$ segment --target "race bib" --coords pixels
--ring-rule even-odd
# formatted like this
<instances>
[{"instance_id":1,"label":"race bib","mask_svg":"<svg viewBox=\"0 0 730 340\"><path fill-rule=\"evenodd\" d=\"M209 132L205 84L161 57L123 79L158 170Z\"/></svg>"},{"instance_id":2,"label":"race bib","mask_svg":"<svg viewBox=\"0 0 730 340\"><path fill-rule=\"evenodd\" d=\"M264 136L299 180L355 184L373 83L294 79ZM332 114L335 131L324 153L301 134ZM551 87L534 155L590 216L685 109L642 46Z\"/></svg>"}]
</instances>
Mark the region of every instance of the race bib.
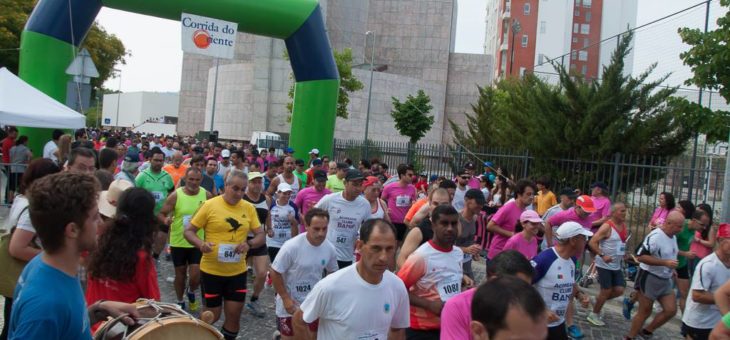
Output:
<instances>
[{"instance_id":1,"label":"race bib","mask_svg":"<svg viewBox=\"0 0 730 340\"><path fill-rule=\"evenodd\" d=\"M626 252L626 243L620 243L618 248L617 251L617 255L624 256Z\"/></svg>"},{"instance_id":2,"label":"race bib","mask_svg":"<svg viewBox=\"0 0 730 340\"><path fill-rule=\"evenodd\" d=\"M164 195L162 192L156 191L152 191L151 193L153 196L155 200L155 202L158 202L164 199Z\"/></svg>"},{"instance_id":3,"label":"race bib","mask_svg":"<svg viewBox=\"0 0 730 340\"><path fill-rule=\"evenodd\" d=\"M438 290L441 300L445 302L454 296L461 292L461 278L452 278L444 282L440 282L437 286Z\"/></svg>"},{"instance_id":4,"label":"race bib","mask_svg":"<svg viewBox=\"0 0 730 340\"><path fill-rule=\"evenodd\" d=\"M410 196L397 196L396 199L396 206L399 207L408 207L410 204L411 203Z\"/></svg>"},{"instance_id":5,"label":"race bib","mask_svg":"<svg viewBox=\"0 0 730 340\"><path fill-rule=\"evenodd\" d=\"M218 248L218 261L222 263L239 263L241 259L241 254L234 251L237 245L233 244L220 244Z\"/></svg>"},{"instance_id":6,"label":"race bib","mask_svg":"<svg viewBox=\"0 0 730 340\"><path fill-rule=\"evenodd\" d=\"M287 232L281 231L275 233L275 238L279 240L285 240L290 238L291 232L289 231Z\"/></svg>"},{"instance_id":7,"label":"race bib","mask_svg":"<svg viewBox=\"0 0 730 340\"><path fill-rule=\"evenodd\" d=\"M363 333L356 338L359 340L384 340L388 337L374 330L370 330Z\"/></svg>"},{"instance_id":8,"label":"race bib","mask_svg":"<svg viewBox=\"0 0 730 340\"><path fill-rule=\"evenodd\" d=\"M291 284L290 290L292 299L298 303L302 303L311 290L314 285L307 281L301 281L299 282L295 282Z\"/></svg>"},{"instance_id":9,"label":"race bib","mask_svg":"<svg viewBox=\"0 0 730 340\"><path fill-rule=\"evenodd\" d=\"M347 245L351 242L349 242L351 235L344 233L337 233L336 235L335 244L339 246Z\"/></svg>"},{"instance_id":10,"label":"race bib","mask_svg":"<svg viewBox=\"0 0 730 340\"><path fill-rule=\"evenodd\" d=\"M462 263L466 263L472 261L472 255L467 253L464 253L463 256Z\"/></svg>"},{"instance_id":11,"label":"race bib","mask_svg":"<svg viewBox=\"0 0 730 340\"><path fill-rule=\"evenodd\" d=\"M192 215L184 215L182 219L182 224L183 228L186 228L189 224L192 218Z\"/></svg>"}]
</instances>

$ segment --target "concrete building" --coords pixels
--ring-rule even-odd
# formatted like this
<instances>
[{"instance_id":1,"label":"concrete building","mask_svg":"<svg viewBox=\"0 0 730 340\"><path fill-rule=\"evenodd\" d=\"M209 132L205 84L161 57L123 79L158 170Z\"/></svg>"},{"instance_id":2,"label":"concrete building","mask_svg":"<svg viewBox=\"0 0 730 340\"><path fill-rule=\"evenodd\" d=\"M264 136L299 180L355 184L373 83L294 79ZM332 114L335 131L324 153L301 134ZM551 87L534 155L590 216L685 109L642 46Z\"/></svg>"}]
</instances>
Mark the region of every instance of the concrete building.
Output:
<instances>
[{"instance_id":1,"label":"concrete building","mask_svg":"<svg viewBox=\"0 0 730 340\"><path fill-rule=\"evenodd\" d=\"M491 84L492 57L487 55L453 53L456 11L455 0L329 0L321 2L330 40L334 49L351 48L353 53L353 73L364 85L364 89L350 94L349 119L337 118L335 138L362 139L364 135L370 77L370 56L374 49L372 98L370 108L369 138L374 140L407 141L395 129L390 113L392 109L392 96L402 100L422 89L430 96L435 120L433 128L421 141L427 143L452 142L448 120L465 121L463 112L471 112L470 104L476 102L478 94L476 85ZM210 128L214 88L216 93L214 128L225 139L249 139L252 131L269 131L287 135L290 129L286 104L290 101L287 94L291 84L289 62L284 59L284 41L240 33L237 38L236 52L233 60L219 60L218 81L214 81L216 73L215 61L211 58L188 54L184 55L180 97L179 134L188 135ZM376 32L372 35L365 36L368 31Z\"/></svg>"},{"instance_id":2,"label":"concrete building","mask_svg":"<svg viewBox=\"0 0 730 340\"><path fill-rule=\"evenodd\" d=\"M590 79L600 78L603 65L609 64L612 51L616 48L616 42L602 43L600 42L636 25L637 0L619 0L613 1L591 0L490 0L487 6L487 32L493 31L498 34L488 34L485 43L485 53L492 53L489 49L495 48L495 66L493 71L494 77L503 77L509 75L520 76L527 72L532 72L548 79L556 79L550 60L568 67L571 71ZM633 54L627 57L625 73L631 73ZM497 15L491 13L497 7ZM496 17L502 20L488 19Z\"/></svg>"},{"instance_id":3,"label":"concrete building","mask_svg":"<svg viewBox=\"0 0 730 340\"><path fill-rule=\"evenodd\" d=\"M119 94L107 94L103 96L102 126L107 127L118 127L135 128L147 122L152 123L176 125L178 117L179 93L142 92L128 92Z\"/></svg>"}]
</instances>

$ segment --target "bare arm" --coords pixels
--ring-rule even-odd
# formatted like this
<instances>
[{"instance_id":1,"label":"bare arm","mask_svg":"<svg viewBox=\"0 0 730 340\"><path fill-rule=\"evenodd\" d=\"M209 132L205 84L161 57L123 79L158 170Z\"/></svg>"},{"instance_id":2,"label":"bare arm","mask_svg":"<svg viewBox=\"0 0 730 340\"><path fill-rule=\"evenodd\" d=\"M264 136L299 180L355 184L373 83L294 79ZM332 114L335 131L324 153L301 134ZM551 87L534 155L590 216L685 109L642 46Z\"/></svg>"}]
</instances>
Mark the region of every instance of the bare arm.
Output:
<instances>
[{"instance_id":1,"label":"bare arm","mask_svg":"<svg viewBox=\"0 0 730 340\"><path fill-rule=\"evenodd\" d=\"M514 233L510 231L503 229L492 220L487 224L487 229L488 231L496 233L506 237L510 237L514 235Z\"/></svg>"},{"instance_id":2,"label":"bare arm","mask_svg":"<svg viewBox=\"0 0 730 340\"><path fill-rule=\"evenodd\" d=\"M390 328L389 333L387 339L392 340L404 340L406 339L405 334L405 329L402 329Z\"/></svg>"},{"instance_id":3,"label":"bare arm","mask_svg":"<svg viewBox=\"0 0 730 340\"><path fill-rule=\"evenodd\" d=\"M289 214L289 219L291 227L291 237L293 237L297 236L299 231L298 224L299 224L293 214Z\"/></svg>"},{"instance_id":4,"label":"bare arm","mask_svg":"<svg viewBox=\"0 0 730 340\"><path fill-rule=\"evenodd\" d=\"M715 304L715 300L714 295L710 292L702 290L692 290L691 294L691 298L696 302L698 303L711 305Z\"/></svg>"},{"instance_id":5,"label":"bare arm","mask_svg":"<svg viewBox=\"0 0 730 340\"><path fill-rule=\"evenodd\" d=\"M603 224L595 235L591 239L588 245L591 251L596 254L601 254L602 252L600 248L599 242L609 237L611 228L611 226L607 224Z\"/></svg>"},{"instance_id":6,"label":"bare arm","mask_svg":"<svg viewBox=\"0 0 730 340\"><path fill-rule=\"evenodd\" d=\"M286 289L284 284L282 275L273 269L269 271L269 275L272 281L272 284L274 288L276 293L281 297L285 309L288 313L293 315L299 308L295 301L291 297L289 293Z\"/></svg>"},{"instance_id":7,"label":"bare arm","mask_svg":"<svg viewBox=\"0 0 730 340\"><path fill-rule=\"evenodd\" d=\"M275 177L271 182L266 192L266 195L272 198L277 189L278 185L280 182L279 177Z\"/></svg>"},{"instance_id":8,"label":"bare arm","mask_svg":"<svg viewBox=\"0 0 730 340\"><path fill-rule=\"evenodd\" d=\"M252 248L256 248L262 246L265 242L265 238L263 228L253 229L254 236L248 243L251 249Z\"/></svg>"},{"instance_id":9,"label":"bare arm","mask_svg":"<svg viewBox=\"0 0 730 340\"><path fill-rule=\"evenodd\" d=\"M379 199L380 203L383 208L384 212L384 217L383 217L386 221L391 222L389 215L389 211L386 202L381 199Z\"/></svg>"},{"instance_id":10,"label":"bare arm","mask_svg":"<svg viewBox=\"0 0 730 340\"><path fill-rule=\"evenodd\" d=\"M396 263L399 268L403 265L408 257L417 249L421 242L423 238L422 231L418 228L412 228L407 234L397 259Z\"/></svg>"},{"instance_id":11,"label":"bare arm","mask_svg":"<svg viewBox=\"0 0 730 340\"><path fill-rule=\"evenodd\" d=\"M174 210L176 204L176 200L177 196L176 192L174 192L168 196L158 214L158 219L165 224L170 224L172 219L168 217Z\"/></svg>"},{"instance_id":12,"label":"bare arm","mask_svg":"<svg viewBox=\"0 0 730 340\"><path fill-rule=\"evenodd\" d=\"M30 261L34 257L39 254L42 250L31 246L31 243L36 234L27 230L19 229L15 229L11 238L8 251L11 256L22 261Z\"/></svg>"},{"instance_id":13,"label":"bare arm","mask_svg":"<svg viewBox=\"0 0 730 340\"><path fill-rule=\"evenodd\" d=\"M211 252L215 244L211 242L205 242L198 237L197 232L199 228L191 223L185 227L183 235L186 240L202 252L207 253Z\"/></svg>"},{"instance_id":14,"label":"bare arm","mask_svg":"<svg viewBox=\"0 0 730 340\"><path fill-rule=\"evenodd\" d=\"M552 246L553 244L553 232L551 223L546 220L545 220L543 224L544 224L544 238L546 241L548 247Z\"/></svg>"},{"instance_id":15,"label":"bare arm","mask_svg":"<svg viewBox=\"0 0 730 340\"><path fill-rule=\"evenodd\" d=\"M292 318L294 330L295 339L300 340L315 340L317 337L317 332L310 329L307 324L303 319L303 312L299 309L297 309Z\"/></svg>"},{"instance_id":16,"label":"bare arm","mask_svg":"<svg viewBox=\"0 0 730 340\"><path fill-rule=\"evenodd\" d=\"M413 217L410 222L413 226L414 227L421 223L424 219L428 218L429 214L428 203L427 203L423 205Z\"/></svg>"},{"instance_id":17,"label":"bare arm","mask_svg":"<svg viewBox=\"0 0 730 340\"><path fill-rule=\"evenodd\" d=\"M719 288L716 291L714 295L714 300L720 311L723 315L730 312L730 281L724 284Z\"/></svg>"},{"instance_id":18,"label":"bare arm","mask_svg":"<svg viewBox=\"0 0 730 340\"><path fill-rule=\"evenodd\" d=\"M409 299L412 306L420 307L431 311L437 315L440 315L443 308L444 304L440 299L434 300L430 300L420 297L413 293L409 292Z\"/></svg>"},{"instance_id":19,"label":"bare arm","mask_svg":"<svg viewBox=\"0 0 730 340\"><path fill-rule=\"evenodd\" d=\"M665 266L673 269L677 267L677 263L678 264L676 260L666 260L657 258L650 255L642 255L637 257L638 261L645 264L655 266Z\"/></svg>"}]
</instances>

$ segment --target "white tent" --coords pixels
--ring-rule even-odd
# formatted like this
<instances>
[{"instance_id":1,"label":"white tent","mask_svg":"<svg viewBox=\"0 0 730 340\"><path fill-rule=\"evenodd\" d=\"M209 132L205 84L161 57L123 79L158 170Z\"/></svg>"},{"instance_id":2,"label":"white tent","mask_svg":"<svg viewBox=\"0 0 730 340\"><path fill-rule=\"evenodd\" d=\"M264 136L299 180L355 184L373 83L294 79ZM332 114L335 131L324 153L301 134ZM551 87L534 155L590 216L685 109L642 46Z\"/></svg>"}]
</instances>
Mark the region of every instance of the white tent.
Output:
<instances>
[{"instance_id":1,"label":"white tent","mask_svg":"<svg viewBox=\"0 0 730 340\"><path fill-rule=\"evenodd\" d=\"M83 128L85 124L85 116L71 109L33 87L13 74L5 68L0 68L0 123L4 125L11 125L27 127L71 129Z\"/></svg>"}]
</instances>

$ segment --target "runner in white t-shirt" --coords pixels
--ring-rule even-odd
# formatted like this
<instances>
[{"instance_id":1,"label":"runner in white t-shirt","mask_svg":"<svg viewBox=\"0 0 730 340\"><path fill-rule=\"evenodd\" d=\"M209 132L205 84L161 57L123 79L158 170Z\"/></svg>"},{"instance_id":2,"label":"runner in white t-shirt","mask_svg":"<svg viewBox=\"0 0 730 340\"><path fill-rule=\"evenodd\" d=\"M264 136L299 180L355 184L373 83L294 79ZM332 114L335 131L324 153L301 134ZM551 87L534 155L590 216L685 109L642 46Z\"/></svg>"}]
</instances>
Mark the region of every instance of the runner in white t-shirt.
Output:
<instances>
[{"instance_id":1,"label":"runner in white t-shirt","mask_svg":"<svg viewBox=\"0 0 730 340\"><path fill-rule=\"evenodd\" d=\"M300 305L312 289L322 278L322 274L325 269L327 273L335 272L337 268L336 254L334 246L326 239L329 217L327 212L321 209L314 208L307 211L305 218L306 232L299 235L284 243L271 267L270 274L276 294L276 310L278 330L283 340L290 339L294 336L292 321L292 314L298 310Z\"/></svg>"},{"instance_id":2,"label":"runner in white t-shirt","mask_svg":"<svg viewBox=\"0 0 730 340\"><path fill-rule=\"evenodd\" d=\"M715 251L701 260L697 266L691 284L691 292L687 299L685 311L682 315L682 330L687 337L696 340L708 339L713 327L719 322L722 317L720 310L716 304L714 294L718 288L730 280L730 224L723 223L719 226L717 236L717 246Z\"/></svg>"},{"instance_id":3,"label":"runner in white t-shirt","mask_svg":"<svg viewBox=\"0 0 730 340\"><path fill-rule=\"evenodd\" d=\"M365 222L362 226L356 248L362 257L355 265L339 270L323 279L314 287L293 317L296 334L306 334L308 339L316 338L325 339L405 339L405 328L409 326L409 302L408 293L402 281L388 270L394 258L397 245L395 228L388 222L381 219L373 219ZM306 323L312 323L319 319L317 335Z\"/></svg>"},{"instance_id":4,"label":"runner in white t-shirt","mask_svg":"<svg viewBox=\"0 0 730 340\"><path fill-rule=\"evenodd\" d=\"M293 190L289 184L283 182L278 185L277 194L277 198L271 205L266 223L267 231L266 243L270 260L273 263L280 249L285 242L298 234L299 216L298 210L296 206L290 199Z\"/></svg>"},{"instance_id":5,"label":"runner in white t-shirt","mask_svg":"<svg viewBox=\"0 0 730 340\"><path fill-rule=\"evenodd\" d=\"M338 268L343 268L352 264L354 260L354 246L362 223L370 218L370 204L365 198L360 195L362 191L363 175L357 170L349 170L346 175L345 180L345 188L342 192L334 193L325 196L317 203L316 207L328 211L330 217L327 238L337 249Z\"/></svg>"}]
</instances>

